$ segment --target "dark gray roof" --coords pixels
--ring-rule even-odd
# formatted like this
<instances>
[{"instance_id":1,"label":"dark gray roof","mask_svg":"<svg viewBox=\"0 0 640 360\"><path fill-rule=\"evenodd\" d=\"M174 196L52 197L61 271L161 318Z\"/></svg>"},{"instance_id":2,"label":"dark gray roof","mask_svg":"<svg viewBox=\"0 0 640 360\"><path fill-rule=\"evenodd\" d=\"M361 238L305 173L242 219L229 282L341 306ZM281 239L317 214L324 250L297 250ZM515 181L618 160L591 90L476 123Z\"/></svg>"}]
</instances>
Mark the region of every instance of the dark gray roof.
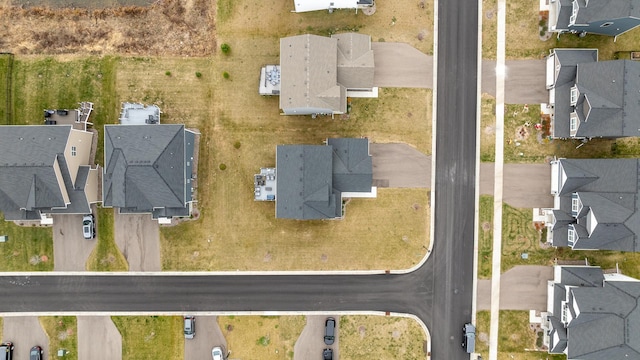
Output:
<instances>
[{"instance_id":1,"label":"dark gray roof","mask_svg":"<svg viewBox=\"0 0 640 360\"><path fill-rule=\"evenodd\" d=\"M71 204L62 212L72 212L75 206L89 206L84 198L85 204L72 202L78 198L72 193L73 187L64 157L64 152L72 127L71 125L49 126L0 126L0 209L5 215L5 220L40 219L39 211L51 212L51 208L67 206L60 188L62 185L68 191ZM56 165L65 180L63 184L59 184L56 174Z\"/></svg>"},{"instance_id":2,"label":"dark gray roof","mask_svg":"<svg viewBox=\"0 0 640 360\"><path fill-rule=\"evenodd\" d=\"M562 85L569 83L573 85L576 79L577 65L584 63L597 62L598 53L597 49L554 49L553 51L555 55L555 66L559 66L559 70L556 70L556 78L555 83L556 87Z\"/></svg>"},{"instance_id":3,"label":"dark gray roof","mask_svg":"<svg viewBox=\"0 0 640 360\"><path fill-rule=\"evenodd\" d=\"M333 148L333 187L342 192L367 192L371 190L372 182L372 159L369 153L369 143L368 139L345 138L329 138L327 144Z\"/></svg>"},{"instance_id":4,"label":"dark gray roof","mask_svg":"<svg viewBox=\"0 0 640 360\"><path fill-rule=\"evenodd\" d=\"M558 4L559 8L557 12L556 28L559 30L565 30L568 28L572 11L572 0L559 0Z\"/></svg>"},{"instance_id":5,"label":"dark gray roof","mask_svg":"<svg viewBox=\"0 0 640 360\"><path fill-rule=\"evenodd\" d=\"M187 196L186 183L191 174L186 174L186 162L187 146L185 142L187 130L181 125L105 125L105 164L103 180L103 197L104 207L118 207L123 213L152 213L155 209L168 208L185 209L191 198Z\"/></svg>"},{"instance_id":6,"label":"dark gray roof","mask_svg":"<svg viewBox=\"0 0 640 360\"><path fill-rule=\"evenodd\" d=\"M640 359L640 308L637 304L640 300L640 281L606 281L603 287L581 288L575 288L571 290L575 302L580 310L579 316L571 322L567 328L568 338L568 359Z\"/></svg>"},{"instance_id":7,"label":"dark gray roof","mask_svg":"<svg viewBox=\"0 0 640 360\"><path fill-rule=\"evenodd\" d=\"M568 246L567 232L569 224L572 224L579 238L574 241L573 249L591 249L633 251L640 251L640 211L637 199L640 194L638 185L640 168L638 159L560 159L561 169L559 176L566 175L566 180L560 192L559 209L554 210L555 221L552 242L554 246ZM582 206L581 212L570 219L572 196L576 193Z\"/></svg>"},{"instance_id":8,"label":"dark gray roof","mask_svg":"<svg viewBox=\"0 0 640 360\"><path fill-rule=\"evenodd\" d=\"M276 212L276 218L309 219L322 219L339 217L340 199L334 195L332 183L332 151L330 147L317 145L279 145L276 150L277 191Z\"/></svg>"},{"instance_id":9,"label":"dark gray roof","mask_svg":"<svg viewBox=\"0 0 640 360\"><path fill-rule=\"evenodd\" d=\"M276 148L276 186L277 190L276 203L276 218L305 219L329 219L342 217L342 192L370 192L372 185L372 161L368 151L369 146L368 139L354 139L335 138L327 140L327 146L317 145L281 145Z\"/></svg>"},{"instance_id":10,"label":"dark gray roof","mask_svg":"<svg viewBox=\"0 0 640 360\"><path fill-rule=\"evenodd\" d=\"M640 63L629 60L615 60L611 61L585 63L577 65L577 74L576 85L579 89L580 95L576 109L581 120L576 137L615 137L640 136L640 103L637 98L640 91Z\"/></svg>"},{"instance_id":11,"label":"dark gray roof","mask_svg":"<svg viewBox=\"0 0 640 360\"><path fill-rule=\"evenodd\" d=\"M551 335L557 335L559 340L557 344L551 344L550 353L561 353L566 351L569 359L640 359L640 308L637 306L640 300L640 282L618 278L605 278L601 268L592 266L562 266L555 272L560 274L560 278L555 278L552 290L553 312L549 317ZM567 310L571 313L571 320L566 325L561 321L562 307L561 302L568 298Z\"/></svg>"},{"instance_id":12,"label":"dark gray roof","mask_svg":"<svg viewBox=\"0 0 640 360\"><path fill-rule=\"evenodd\" d=\"M588 5L586 5L585 0L578 0L579 8L575 23L578 24L587 24L595 21L610 20L628 17L640 17L640 0L589 0Z\"/></svg>"}]
</instances>

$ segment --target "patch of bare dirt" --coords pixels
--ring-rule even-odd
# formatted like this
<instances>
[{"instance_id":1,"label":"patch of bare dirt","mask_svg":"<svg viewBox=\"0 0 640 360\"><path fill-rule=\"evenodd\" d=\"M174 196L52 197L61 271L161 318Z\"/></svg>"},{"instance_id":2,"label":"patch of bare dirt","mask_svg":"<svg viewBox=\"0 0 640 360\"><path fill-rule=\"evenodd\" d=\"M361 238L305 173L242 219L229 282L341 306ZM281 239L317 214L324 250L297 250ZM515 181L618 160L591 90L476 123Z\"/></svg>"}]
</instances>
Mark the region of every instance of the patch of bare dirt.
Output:
<instances>
[{"instance_id":1,"label":"patch of bare dirt","mask_svg":"<svg viewBox=\"0 0 640 360\"><path fill-rule=\"evenodd\" d=\"M160 0L149 6L129 6L99 9L5 6L0 8L0 22L9 26L0 27L0 51L22 54L54 54L83 53L99 55L117 53L122 54L201 56L212 54L216 48L215 23L215 1L203 0Z\"/></svg>"}]
</instances>

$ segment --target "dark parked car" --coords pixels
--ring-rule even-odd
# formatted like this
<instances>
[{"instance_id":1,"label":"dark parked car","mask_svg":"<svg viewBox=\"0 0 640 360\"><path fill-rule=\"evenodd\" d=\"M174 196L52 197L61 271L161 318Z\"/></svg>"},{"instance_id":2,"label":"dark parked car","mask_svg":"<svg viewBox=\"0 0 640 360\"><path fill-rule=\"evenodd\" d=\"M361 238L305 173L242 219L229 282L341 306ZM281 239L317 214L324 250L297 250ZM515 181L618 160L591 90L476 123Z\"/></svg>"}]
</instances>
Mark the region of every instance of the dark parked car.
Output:
<instances>
[{"instance_id":1,"label":"dark parked car","mask_svg":"<svg viewBox=\"0 0 640 360\"><path fill-rule=\"evenodd\" d=\"M468 353L475 353L475 327L470 323L466 323L462 329L462 342L461 344L464 350Z\"/></svg>"},{"instance_id":2,"label":"dark parked car","mask_svg":"<svg viewBox=\"0 0 640 360\"><path fill-rule=\"evenodd\" d=\"M328 348L323 350L323 360L333 360L333 350Z\"/></svg>"},{"instance_id":3,"label":"dark parked car","mask_svg":"<svg viewBox=\"0 0 640 360\"><path fill-rule=\"evenodd\" d=\"M335 319L330 317L326 319L325 324L325 330L324 341L326 345L330 345L334 343L335 335Z\"/></svg>"},{"instance_id":4,"label":"dark parked car","mask_svg":"<svg viewBox=\"0 0 640 360\"><path fill-rule=\"evenodd\" d=\"M7 342L0 344L0 360L9 360L13 359L13 354L14 346L12 342Z\"/></svg>"},{"instance_id":5,"label":"dark parked car","mask_svg":"<svg viewBox=\"0 0 640 360\"><path fill-rule=\"evenodd\" d=\"M30 360L42 360L43 356L43 349L39 346L35 346L31 348L30 353Z\"/></svg>"}]
</instances>

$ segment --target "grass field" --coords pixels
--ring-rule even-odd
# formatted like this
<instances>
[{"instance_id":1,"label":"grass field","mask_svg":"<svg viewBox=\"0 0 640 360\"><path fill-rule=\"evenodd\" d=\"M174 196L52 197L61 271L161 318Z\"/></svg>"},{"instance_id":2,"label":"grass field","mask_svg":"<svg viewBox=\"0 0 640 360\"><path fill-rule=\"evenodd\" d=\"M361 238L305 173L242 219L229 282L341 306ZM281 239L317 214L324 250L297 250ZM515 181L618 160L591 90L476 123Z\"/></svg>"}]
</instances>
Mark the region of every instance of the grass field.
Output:
<instances>
[{"instance_id":1,"label":"grass field","mask_svg":"<svg viewBox=\"0 0 640 360\"><path fill-rule=\"evenodd\" d=\"M113 321L122 336L122 360L182 359L184 355L184 342L182 317L154 316L112 316Z\"/></svg>"},{"instance_id":2,"label":"grass field","mask_svg":"<svg viewBox=\"0 0 640 360\"><path fill-rule=\"evenodd\" d=\"M7 235L9 239L6 243L0 243L0 255L3 259L0 263L0 271L53 271L53 237L51 228L38 226L30 227L17 226L12 222L4 220L4 216L0 213L0 235Z\"/></svg>"},{"instance_id":3,"label":"grass field","mask_svg":"<svg viewBox=\"0 0 640 360\"><path fill-rule=\"evenodd\" d=\"M255 359L268 360L285 359L289 360L293 359L294 344L305 326L305 316L286 316L282 317L272 316L227 316L218 318L218 323L227 341L228 350L232 352L231 359Z\"/></svg>"},{"instance_id":4,"label":"grass field","mask_svg":"<svg viewBox=\"0 0 640 360\"><path fill-rule=\"evenodd\" d=\"M46 358L52 359L57 358L57 349L63 349L69 351L64 357L64 359L73 360L78 360L77 323L76 317L70 316L54 316L52 317L40 317L39 319L42 326L49 339L49 349L44 349L48 351Z\"/></svg>"},{"instance_id":5,"label":"grass field","mask_svg":"<svg viewBox=\"0 0 640 360\"><path fill-rule=\"evenodd\" d=\"M414 320L406 318L373 316L340 316L340 353L342 358L355 360L378 359L401 359L405 360L425 358L424 345L426 338L423 330Z\"/></svg>"}]
</instances>

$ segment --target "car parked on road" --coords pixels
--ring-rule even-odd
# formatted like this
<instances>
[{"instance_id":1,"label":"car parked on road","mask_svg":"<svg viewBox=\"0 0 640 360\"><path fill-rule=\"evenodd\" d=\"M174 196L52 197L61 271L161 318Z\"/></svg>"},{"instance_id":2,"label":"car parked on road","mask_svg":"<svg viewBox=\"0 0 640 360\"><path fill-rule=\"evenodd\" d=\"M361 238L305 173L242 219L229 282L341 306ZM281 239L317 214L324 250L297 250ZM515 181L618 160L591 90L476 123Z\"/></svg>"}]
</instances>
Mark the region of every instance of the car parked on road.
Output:
<instances>
[{"instance_id":1,"label":"car parked on road","mask_svg":"<svg viewBox=\"0 0 640 360\"><path fill-rule=\"evenodd\" d=\"M212 350L212 356L213 360L225 360L225 358L221 347L214 347Z\"/></svg>"},{"instance_id":2,"label":"car parked on road","mask_svg":"<svg viewBox=\"0 0 640 360\"><path fill-rule=\"evenodd\" d=\"M473 324L467 322L462 329L462 336L463 336L461 344L464 350L468 353L475 353L475 334L476 330Z\"/></svg>"},{"instance_id":3,"label":"car parked on road","mask_svg":"<svg viewBox=\"0 0 640 360\"><path fill-rule=\"evenodd\" d=\"M7 342L0 344L0 360L12 360L13 358L13 354L14 346L12 342Z\"/></svg>"},{"instance_id":4,"label":"car parked on road","mask_svg":"<svg viewBox=\"0 0 640 360\"><path fill-rule=\"evenodd\" d=\"M333 360L333 350L329 348L323 350L323 360Z\"/></svg>"},{"instance_id":5,"label":"car parked on road","mask_svg":"<svg viewBox=\"0 0 640 360\"><path fill-rule=\"evenodd\" d=\"M184 333L185 339L193 339L195 336L195 327L196 323L195 318L194 316L185 316L184 319Z\"/></svg>"},{"instance_id":6,"label":"car parked on road","mask_svg":"<svg viewBox=\"0 0 640 360\"><path fill-rule=\"evenodd\" d=\"M85 239L91 239L95 238L95 221L93 214L83 215L82 230L83 228L83 235Z\"/></svg>"},{"instance_id":7,"label":"car parked on road","mask_svg":"<svg viewBox=\"0 0 640 360\"><path fill-rule=\"evenodd\" d=\"M43 349L39 346L33 346L30 351L30 360L42 360L43 358Z\"/></svg>"},{"instance_id":8,"label":"car parked on road","mask_svg":"<svg viewBox=\"0 0 640 360\"><path fill-rule=\"evenodd\" d=\"M325 328L324 341L326 345L331 345L334 343L335 335L335 319L331 317L330 317L326 319L325 324Z\"/></svg>"}]
</instances>

